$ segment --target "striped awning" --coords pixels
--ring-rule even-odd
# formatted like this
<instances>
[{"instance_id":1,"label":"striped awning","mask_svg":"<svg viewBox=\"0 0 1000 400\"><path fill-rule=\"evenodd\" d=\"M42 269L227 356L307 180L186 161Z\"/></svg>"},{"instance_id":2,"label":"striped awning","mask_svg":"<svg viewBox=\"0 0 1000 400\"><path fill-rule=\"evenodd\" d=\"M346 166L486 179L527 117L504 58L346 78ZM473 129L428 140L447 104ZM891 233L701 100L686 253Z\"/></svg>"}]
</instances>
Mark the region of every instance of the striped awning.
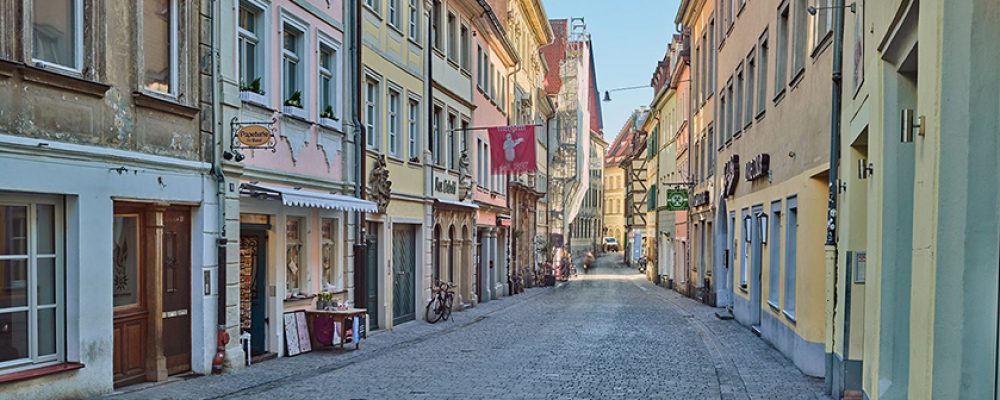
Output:
<instances>
[{"instance_id":1,"label":"striped awning","mask_svg":"<svg viewBox=\"0 0 1000 400\"><path fill-rule=\"evenodd\" d=\"M376 203L344 195L307 190L258 184L244 183L241 187L241 192L254 197L274 197L279 198L285 206L318 208L345 211L357 211L373 213L378 212L378 207Z\"/></svg>"}]
</instances>

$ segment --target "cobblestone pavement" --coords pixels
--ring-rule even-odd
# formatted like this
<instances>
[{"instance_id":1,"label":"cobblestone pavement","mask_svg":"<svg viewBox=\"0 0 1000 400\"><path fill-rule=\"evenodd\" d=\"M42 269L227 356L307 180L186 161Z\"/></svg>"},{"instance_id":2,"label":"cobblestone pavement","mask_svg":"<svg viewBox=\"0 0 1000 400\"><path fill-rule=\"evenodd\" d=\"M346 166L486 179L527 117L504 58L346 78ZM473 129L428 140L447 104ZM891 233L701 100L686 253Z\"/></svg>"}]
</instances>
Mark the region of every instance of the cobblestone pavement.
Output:
<instances>
[{"instance_id":1,"label":"cobblestone pavement","mask_svg":"<svg viewBox=\"0 0 1000 400\"><path fill-rule=\"evenodd\" d=\"M230 374L187 379L136 388L111 396L122 399L252 398L257 399L422 399L429 398L502 399L590 399L601 398L650 399L825 399L822 380L804 376L790 361L736 322L719 320L714 315L715 310L651 284L633 270L616 265L620 255L601 257L597 268L555 288L529 289L525 294L493 301L454 315L455 320L433 325L418 321L398 326L391 332L374 333L358 351L316 351L304 355L265 362Z\"/></svg>"}]
</instances>

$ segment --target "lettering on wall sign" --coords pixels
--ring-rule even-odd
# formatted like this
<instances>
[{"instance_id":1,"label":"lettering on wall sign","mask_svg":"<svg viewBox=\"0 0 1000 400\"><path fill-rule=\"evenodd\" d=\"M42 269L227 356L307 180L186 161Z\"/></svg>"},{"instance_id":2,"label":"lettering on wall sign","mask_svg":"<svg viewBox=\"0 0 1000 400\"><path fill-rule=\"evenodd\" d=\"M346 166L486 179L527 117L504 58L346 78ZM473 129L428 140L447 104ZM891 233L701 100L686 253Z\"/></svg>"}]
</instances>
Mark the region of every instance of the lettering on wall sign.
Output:
<instances>
[{"instance_id":1,"label":"lettering on wall sign","mask_svg":"<svg viewBox=\"0 0 1000 400\"><path fill-rule=\"evenodd\" d=\"M768 176L769 172L769 154L759 154L747 163L745 177L747 181L753 181L760 178Z\"/></svg>"},{"instance_id":2,"label":"lettering on wall sign","mask_svg":"<svg viewBox=\"0 0 1000 400\"><path fill-rule=\"evenodd\" d=\"M734 154L730 158L724 165L724 181L723 194L726 196L730 196L734 195L738 181L739 171L739 156Z\"/></svg>"},{"instance_id":3,"label":"lettering on wall sign","mask_svg":"<svg viewBox=\"0 0 1000 400\"><path fill-rule=\"evenodd\" d=\"M692 207L697 207L708 204L710 199L710 193L707 191L706 191L695 194L693 197L691 204Z\"/></svg>"}]
</instances>

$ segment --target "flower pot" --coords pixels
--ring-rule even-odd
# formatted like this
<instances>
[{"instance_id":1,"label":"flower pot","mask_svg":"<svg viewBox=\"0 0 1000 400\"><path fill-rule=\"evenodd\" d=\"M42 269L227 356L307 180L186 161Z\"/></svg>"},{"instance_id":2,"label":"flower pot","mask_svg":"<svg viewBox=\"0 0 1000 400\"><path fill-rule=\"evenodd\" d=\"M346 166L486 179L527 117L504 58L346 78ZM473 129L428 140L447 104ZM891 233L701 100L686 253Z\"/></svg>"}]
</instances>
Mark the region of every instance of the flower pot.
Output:
<instances>
[{"instance_id":1,"label":"flower pot","mask_svg":"<svg viewBox=\"0 0 1000 400\"><path fill-rule=\"evenodd\" d=\"M242 101L244 101L257 104L262 106L266 106L267 104L265 95L261 94L251 91L240 91L240 97Z\"/></svg>"}]
</instances>

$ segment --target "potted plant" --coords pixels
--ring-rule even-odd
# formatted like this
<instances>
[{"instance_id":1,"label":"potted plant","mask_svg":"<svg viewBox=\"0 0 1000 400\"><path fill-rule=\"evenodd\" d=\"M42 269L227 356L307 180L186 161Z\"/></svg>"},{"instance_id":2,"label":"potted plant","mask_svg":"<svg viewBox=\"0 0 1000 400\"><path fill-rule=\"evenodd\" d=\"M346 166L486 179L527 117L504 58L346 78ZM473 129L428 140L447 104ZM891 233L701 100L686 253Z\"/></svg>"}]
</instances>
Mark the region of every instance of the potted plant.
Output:
<instances>
[{"instance_id":1,"label":"potted plant","mask_svg":"<svg viewBox=\"0 0 1000 400\"><path fill-rule=\"evenodd\" d=\"M263 105L266 101L265 92L261 87L261 79L259 77L248 83L242 82L240 86L240 96L241 100L253 102Z\"/></svg>"},{"instance_id":2,"label":"potted plant","mask_svg":"<svg viewBox=\"0 0 1000 400\"><path fill-rule=\"evenodd\" d=\"M320 120L321 124L331 127L335 125L335 116L331 105L327 105L325 109L320 113Z\"/></svg>"},{"instance_id":3,"label":"potted plant","mask_svg":"<svg viewBox=\"0 0 1000 400\"><path fill-rule=\"evenodd\" d=\"M317 310L325 310L333 308L333 294L329 292L322 292L317 295Z\"/></svg>"},{"instance_id":4,"label":"potted plant","mask_svg":"<svg viewBox=\"0 0 1000 400\"><path fill-rule=\"evenodd\" d=\"M303 119L306 117L304 108L302 104L301 93L300 91L295 91L284 101L283 106L284 104L283 113L291 115L296 116Z\"/></svg>"}]
</instances>

